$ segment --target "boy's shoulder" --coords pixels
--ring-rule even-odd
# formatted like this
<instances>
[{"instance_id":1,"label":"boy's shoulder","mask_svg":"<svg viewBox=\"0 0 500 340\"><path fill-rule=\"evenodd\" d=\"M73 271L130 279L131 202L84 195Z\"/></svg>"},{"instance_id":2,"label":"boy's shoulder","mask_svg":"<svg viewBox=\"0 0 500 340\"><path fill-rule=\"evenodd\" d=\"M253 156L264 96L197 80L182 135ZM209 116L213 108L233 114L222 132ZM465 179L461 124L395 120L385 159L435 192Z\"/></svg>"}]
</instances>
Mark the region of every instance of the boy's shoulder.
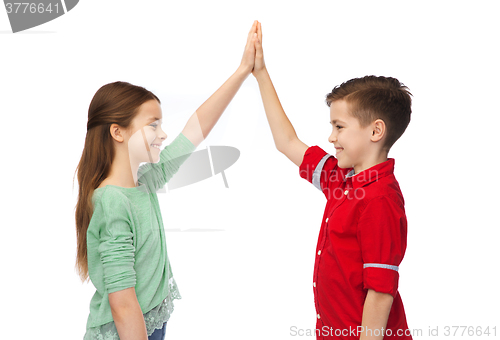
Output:
<instances>
[{"instance_id":1,"label":"boy's shoulder","mask_svg":"<svg viewBox=\"0 0 500 340\"><path fill-rule=\"evenodd\" d=\"M358 190L362 189L361 198L362 206L366 206L377 201L377 204L394 205L404 210L404 206L405 204L403 195L398 182L393 173L384 176L363 187L356 189ZM358 197L360 194L358 191Z\"/></svg>"}]
</instances>

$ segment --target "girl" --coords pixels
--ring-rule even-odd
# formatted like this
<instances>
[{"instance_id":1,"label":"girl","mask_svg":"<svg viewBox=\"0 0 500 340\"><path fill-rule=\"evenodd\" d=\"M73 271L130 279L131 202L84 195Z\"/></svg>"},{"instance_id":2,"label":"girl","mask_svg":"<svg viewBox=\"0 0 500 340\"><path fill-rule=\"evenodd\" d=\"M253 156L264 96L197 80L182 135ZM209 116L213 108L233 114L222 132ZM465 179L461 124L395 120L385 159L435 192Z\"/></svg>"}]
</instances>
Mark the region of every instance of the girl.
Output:
<instances>
[{"instance_id":1,"label":"girl","mask_svg":"<svg viewBox=\"0 0 500 340\"><path fill-rule=\"evenodd\" d=\"M181 298L173 276L167 254L163 225L156 190L164 186L176 172L180 166L206 137L253 68L255 52L256 20L249 33L241 64L236 71L190 118L181 133L160 152L160 146L167 136L161 128L162 116L159 99L146 89L123 82L117 82L105 85L98 90L90 103L85 145L78 168L79 195L76 210L77 252L76 267L83 282L90 278L96 289L90 303L90 311L87 322L85 340L131 339L138 340L164 339L166 324L173 309L173 300ZM138 167L141 162L148 163Z\"/></svg>"}]
</instances>

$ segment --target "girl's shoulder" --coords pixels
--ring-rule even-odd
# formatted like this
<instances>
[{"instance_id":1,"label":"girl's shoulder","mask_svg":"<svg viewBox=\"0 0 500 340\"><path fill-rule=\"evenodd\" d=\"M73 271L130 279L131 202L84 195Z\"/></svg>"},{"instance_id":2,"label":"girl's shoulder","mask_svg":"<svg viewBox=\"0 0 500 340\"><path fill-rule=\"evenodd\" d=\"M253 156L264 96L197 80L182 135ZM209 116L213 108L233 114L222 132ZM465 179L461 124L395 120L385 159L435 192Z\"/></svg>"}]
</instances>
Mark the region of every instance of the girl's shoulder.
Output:
<instances>
[{"instance_id":1,"label":"girl's shoulder","mask_svg":"<svg viewBox=\"0 0 500 340\"><path fill-rule=\"evenodd\" d=\"M129 207L129 200L128 198L119 187L112 185L107 185L103 187L95 189L93 195L92 199L95 207L99 205L103 208L107 210L112 209L121 209Z\"/></svg>"},{"instance_id":2,"label":"girl's shoulder","mask_svg":"<svg viewBox=\"0 0 500 340\"><path fill-rule=\"evenodd\" d=\"M93 214L91 220L92 227L99 229L105 227L107 221L121 220L128 221L132 220L133 212L131 208L131 204L127 196L117 188L108 185L98 190L95 190L92 198L94 206Z\"/></svg>"}]
</instances>

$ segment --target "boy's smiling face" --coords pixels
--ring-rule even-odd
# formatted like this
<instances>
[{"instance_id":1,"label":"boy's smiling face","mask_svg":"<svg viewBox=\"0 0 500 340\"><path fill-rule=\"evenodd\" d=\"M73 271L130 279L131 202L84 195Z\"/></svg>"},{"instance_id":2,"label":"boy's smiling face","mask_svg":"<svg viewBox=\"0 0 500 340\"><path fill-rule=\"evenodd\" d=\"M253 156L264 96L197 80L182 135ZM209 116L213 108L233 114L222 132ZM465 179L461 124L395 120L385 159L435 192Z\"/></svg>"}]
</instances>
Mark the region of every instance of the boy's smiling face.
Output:
<instances>
[{"instance_id":1,"label":"boy's smiling face","mask_svg":"<svg viewBox=\"0 0 500 340\"><path fill-rule=\"evenodd\" d=\"M353 168L356 174L365 169L365 166L368 161L369 152L372 151L370 147L372 143L371 139L372 133L372 126L361 127L358 119L349 114L349 106L345 100L336 100L331 103L330 108L330 122L332 125L332 132L328 139L330 143L334 144L336 151L336 156L339 168Z\"/></svg>"}]
</instances>

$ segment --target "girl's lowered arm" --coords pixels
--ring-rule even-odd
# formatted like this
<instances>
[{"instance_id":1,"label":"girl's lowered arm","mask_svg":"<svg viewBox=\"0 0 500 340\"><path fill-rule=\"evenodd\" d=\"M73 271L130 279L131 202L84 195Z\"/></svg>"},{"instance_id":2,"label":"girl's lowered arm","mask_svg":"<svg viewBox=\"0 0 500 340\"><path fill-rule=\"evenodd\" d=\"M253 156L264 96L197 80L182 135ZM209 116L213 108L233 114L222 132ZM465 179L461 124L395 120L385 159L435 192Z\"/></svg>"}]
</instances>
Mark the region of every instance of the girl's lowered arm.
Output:
<instances>
[{"instance_id":1,"label":"girl's lowered arm","mask_svg":"<svg viewBox=\"0 0 500 340\"><path fill-rule=\"evenodd\" d=\"M148 338L143 314L137 299L134 286L126 289L111 293L108 296L112 314L120 339L127 340L146 340Z\"/></svg>"},{"instance_id":2,"label":"girl's lowered arm","mask_svg":"<svg viewBox=\"0 0 500 340\"><path fill-rule=\"evenodd\" d=\"M248 36L242 60L240 65L234 74L209 98L203 103L189 119L182 132L196 147L206 138L239 89L241 85L251 72L254 66L255 50L254 42L256 39L256 20L254 22Z\"/></svg>"}]
</instances>

